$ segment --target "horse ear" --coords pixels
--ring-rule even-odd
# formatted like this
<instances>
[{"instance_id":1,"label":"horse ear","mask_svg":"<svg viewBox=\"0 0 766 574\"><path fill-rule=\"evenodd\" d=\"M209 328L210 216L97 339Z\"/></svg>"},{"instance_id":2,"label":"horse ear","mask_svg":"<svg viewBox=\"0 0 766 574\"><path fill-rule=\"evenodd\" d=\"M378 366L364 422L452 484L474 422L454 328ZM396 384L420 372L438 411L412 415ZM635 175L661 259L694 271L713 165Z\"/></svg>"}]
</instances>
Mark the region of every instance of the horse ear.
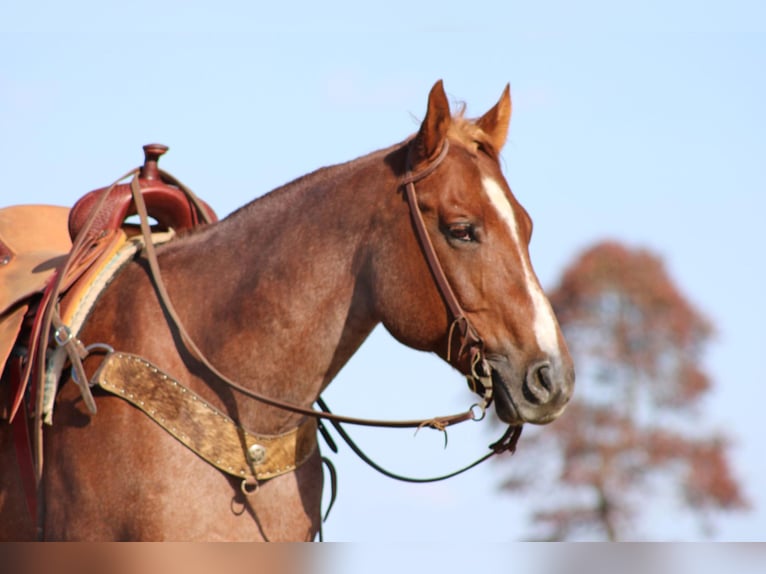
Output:
<instances>
[{"instance_id":1,"label":"horse ear","mask_svg":"<svg viewBox=\"0 0 766 574\"><path fill-rule=\"evenodd\" d=\"M505 143L507 136L511 115L512 108L510 94L510 86L507 84L500 99L495 106L479 119L476 123L489 137L491 143L497 152L501 150Z\"/></svg>"},{"instance_id":2,"label":"horse ear","mask_svg":"<svg viewBox=\"0 0 766 574\"><path fill-rule=\"evenodd\" d=\"M413 163L430 160L440 152L451 122L451 116L449 104L441 79L434 84L429 94L428 105L426 116L414 141L414 154Z\"/></svg>"}]
</instances>

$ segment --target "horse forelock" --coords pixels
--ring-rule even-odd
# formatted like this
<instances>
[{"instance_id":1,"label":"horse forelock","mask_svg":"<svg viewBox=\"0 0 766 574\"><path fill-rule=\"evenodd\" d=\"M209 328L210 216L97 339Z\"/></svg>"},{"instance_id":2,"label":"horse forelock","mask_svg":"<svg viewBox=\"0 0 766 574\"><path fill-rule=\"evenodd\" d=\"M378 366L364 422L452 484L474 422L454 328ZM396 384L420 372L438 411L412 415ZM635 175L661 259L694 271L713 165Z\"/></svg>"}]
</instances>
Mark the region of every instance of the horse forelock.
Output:
<instances>
[{"instance_id":1,"label":"horse forelock","mask_svg":"<svg viewBox=\"0 0 766 574\"><path fill-rule=\"evenodd\" d=\"M465 104L461 103L452 118L452 121L448 132L448 136L451 140L459 142L474 154L478 152L480 148L496 158L500 150L496 150L489 135L473 120L465 117L465 112L466 108Z\"/></svg>"}]
</instances>

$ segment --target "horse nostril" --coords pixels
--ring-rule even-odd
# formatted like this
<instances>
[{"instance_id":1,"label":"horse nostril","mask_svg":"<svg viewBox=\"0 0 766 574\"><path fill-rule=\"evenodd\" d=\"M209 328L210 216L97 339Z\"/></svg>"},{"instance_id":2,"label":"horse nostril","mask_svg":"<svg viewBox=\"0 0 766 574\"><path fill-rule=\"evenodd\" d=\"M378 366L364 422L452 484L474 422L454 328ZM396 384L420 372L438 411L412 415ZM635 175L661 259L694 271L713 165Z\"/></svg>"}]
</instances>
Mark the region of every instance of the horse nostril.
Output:
<instances>
[{"instance_id":1,"label":"horse nostril","mask_svg":"<svg viewBox=\"0 0 766 574\"><path fill-rule=\"evenodd\" d=\"M551 378L551 365L547 362L536 365L528 370L523 389L524 396L528 402L535 404L546 404L552 397L552 392L554 388L554 384Z\"/></svg>"}]
</instances>

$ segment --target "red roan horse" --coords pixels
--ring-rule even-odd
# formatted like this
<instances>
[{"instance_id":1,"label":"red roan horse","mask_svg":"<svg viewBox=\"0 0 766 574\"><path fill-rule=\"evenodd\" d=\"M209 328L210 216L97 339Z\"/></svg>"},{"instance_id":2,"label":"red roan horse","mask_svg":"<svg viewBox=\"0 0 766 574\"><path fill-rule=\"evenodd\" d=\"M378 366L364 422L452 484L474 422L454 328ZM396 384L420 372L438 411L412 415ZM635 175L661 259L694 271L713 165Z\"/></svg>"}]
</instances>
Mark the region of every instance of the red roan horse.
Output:
<instances>
[{"instance_id":1,"label":"red roan horse","mask_svg":"<svg viewBox=\"0 0 766 574\"><path fill-rule=\"evenodd\" d=\"M430 92L426 116L416 135L399 144L341 165L321 169L267 194L220 221L174 239L158 249L159 264L170 298L193 341L217 369L252 390L308 409L379 322L402 344L436 353L466 375L477 368L469 353L462 352L451 327L454 317L424 255L404 192L406 179L416 179L417 197L426 231L451 290L482 345L482 367L490 372L497 416L510 425L549 423L561 414L573 391L574 369L557 322L531 266L528 250L532 220L513 196L500 168L499 155L506 139L512 109L508 87L496 105L476 122L452 115L440 81ZM212 467L127 401L95 389L98 413L92 416L84 406L78 386L70 380L60 385L53 425L45 428L45 466L40 485L42 508L37 526L26 509L8 424L0 428L0 538L70 540L313 540L319 529L323 466L317 447L296 470L261 482L255 495L242 494L240 481ZM109 285L78 337L86 344L106 343L115 349L143 357L253 432L275 435L294 429L306 416L270 406L232 391L190 355L164 310L146 265L139 257ZM99 356L85 362L89 377L98 366Z\"/></svg>"}]
</instances>

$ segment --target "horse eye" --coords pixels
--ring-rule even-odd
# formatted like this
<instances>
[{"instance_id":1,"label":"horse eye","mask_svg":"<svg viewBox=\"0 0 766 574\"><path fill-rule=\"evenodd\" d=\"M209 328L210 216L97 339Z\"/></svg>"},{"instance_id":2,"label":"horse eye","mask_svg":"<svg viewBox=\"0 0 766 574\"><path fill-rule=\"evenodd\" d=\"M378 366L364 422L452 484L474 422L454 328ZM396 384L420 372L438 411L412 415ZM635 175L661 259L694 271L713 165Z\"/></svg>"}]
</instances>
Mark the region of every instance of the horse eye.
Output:
<instances>
[{"instance_id":1,"label":"horse eye","mask_svg":"<svg viewBox=\"0 0 766 574\"><path fill-rule=\"evenodd\" d=\"M461 223L448 226L448 232L451 238L463 242L471 242L476 241L476 235L474 226L469 223Z\"/></svg>"}]
</instances>

